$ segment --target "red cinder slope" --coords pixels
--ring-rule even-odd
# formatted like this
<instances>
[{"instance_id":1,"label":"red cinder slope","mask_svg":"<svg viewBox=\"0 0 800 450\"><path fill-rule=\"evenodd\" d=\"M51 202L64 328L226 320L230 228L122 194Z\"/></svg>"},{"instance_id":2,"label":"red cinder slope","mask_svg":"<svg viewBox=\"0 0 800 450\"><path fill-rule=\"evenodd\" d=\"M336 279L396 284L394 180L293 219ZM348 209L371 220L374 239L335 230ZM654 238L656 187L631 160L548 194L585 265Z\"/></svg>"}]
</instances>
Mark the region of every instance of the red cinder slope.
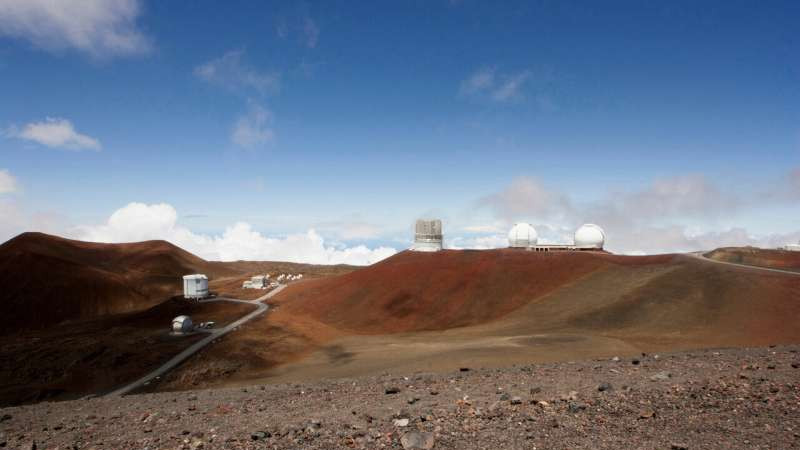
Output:
<instances>
[{"instance_id":1,"label":"red cinder slope","mask_svg":"<svg viewBox=\"0 0 800 450\"><path fill-rule=\"evenodd\" d=\"M186 273L201 272L213 277L234 274L231 270L217 264L208 262L164 241L152 241L124 244L105 244L76 241L39 233L24 233L0 245L0 311L4 318L3 330L7 332L22 329L37 329L68 320L85 319L110 314L143 310L179 293L181 289L180 277Z\"/></svg>"},{"instance_id":2,"label":"red cinder slope","mask_svg":"<svg viewBox=\"0 0 800 450\"><path fill-rule=\"evenodd\" d=\"M341 276L305 282L291 288L281 296L280 304L284 315L308 315L324 323L350 332L375 334L444 329L487 322L510 313L530 301L603 267L616 263L612 255L585 252L541 253L513 249L486 251L444 251L428 253L406 251L371 266ZM655 257L668 260L671 256Z\"/></svg>"}]
</instances>

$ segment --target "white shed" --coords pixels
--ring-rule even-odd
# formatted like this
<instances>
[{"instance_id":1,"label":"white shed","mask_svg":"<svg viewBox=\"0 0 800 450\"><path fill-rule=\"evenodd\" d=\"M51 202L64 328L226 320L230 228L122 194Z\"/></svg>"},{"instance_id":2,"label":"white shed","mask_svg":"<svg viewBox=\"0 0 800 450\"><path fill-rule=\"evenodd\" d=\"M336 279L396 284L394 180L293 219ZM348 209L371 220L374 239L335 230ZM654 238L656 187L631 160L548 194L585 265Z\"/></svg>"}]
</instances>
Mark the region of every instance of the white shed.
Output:
<instances>
[{"instance_id":1,"label":"white shed","mask_svg":"<svg viewBox=\"0 0 800 450\"><path fill-rule=\"evenodd\" d=\"M208 279L206 275L202 274L192 274L183 276L183 285L184 297L188 299L201 299L208 296Z\"/></svg>"}]
</instances>

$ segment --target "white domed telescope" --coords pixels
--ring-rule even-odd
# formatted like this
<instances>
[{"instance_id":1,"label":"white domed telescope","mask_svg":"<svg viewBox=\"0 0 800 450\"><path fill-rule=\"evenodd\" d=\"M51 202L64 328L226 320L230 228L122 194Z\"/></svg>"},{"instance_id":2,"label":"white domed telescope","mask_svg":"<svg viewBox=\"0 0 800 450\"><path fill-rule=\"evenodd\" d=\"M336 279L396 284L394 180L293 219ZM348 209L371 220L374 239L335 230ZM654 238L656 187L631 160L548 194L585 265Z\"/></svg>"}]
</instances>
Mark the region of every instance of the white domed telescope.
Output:
<instances>
[{"instance_id":1,"label":"white domed telescope","mask_svg":"<svg viewBox=\"0 0 800 450\"><path fill-rule=\"evenodd\" d=\"M508 234L509 248L519 248L539 252L580 251L592 251L603 250L605 242L605 234L602 228L594 224L584 224L574 233L574 240L572 244L555 244L549 243L539 244L538 237L538 233L532 225L528 223L517 223L511 229Z\"/></svg>"},{"instance_id":2,"label":"white domed telescope","mask_svg":"<svg viewBox=\"0 0 800 450\"><path fill-rule=\"evenodd\" d=\"M432 220L425 220L421 219L416 221L415 230L415 236L414 243L411 250L415 251L432 252L442 250L443 246L442 224L441 220L436 219Z\"/></svg>"},{"instance_id":3,"label":"white domed telescope","mask_svg":"<svg viewBox=\"0 0 800 450\"><path fill-rule=\"evenodd\" d=\"M194 325L190 317L185 315L181 315L174 318L172 322L172 329L174 333L188 333L194 330Z\"/></svg>"},{"instance_id":4,"label":"white domed telescope","mask_svg":"<svg viewBox=\"0 0 800 450\"><path fill-rule=\"evenodd\" d=\"M536 246L538 242L538 235L535 229L531 224L525 223L516 223L511 229L508 236L509 242L509 247L516 248L530 248Z\"/></svg>"},{"instance_id":5,"label":"white domed telescope","mask_svg":"<svg viewBox=\"0 0 800 450\"><path fill-rule=\"evenodd\" d=\"M575 232L574 239L574 243L576 247L584 249L602 249L605 241L605 234L602 228L594 224L584 224Z\"/></svg>"}]
</instances>

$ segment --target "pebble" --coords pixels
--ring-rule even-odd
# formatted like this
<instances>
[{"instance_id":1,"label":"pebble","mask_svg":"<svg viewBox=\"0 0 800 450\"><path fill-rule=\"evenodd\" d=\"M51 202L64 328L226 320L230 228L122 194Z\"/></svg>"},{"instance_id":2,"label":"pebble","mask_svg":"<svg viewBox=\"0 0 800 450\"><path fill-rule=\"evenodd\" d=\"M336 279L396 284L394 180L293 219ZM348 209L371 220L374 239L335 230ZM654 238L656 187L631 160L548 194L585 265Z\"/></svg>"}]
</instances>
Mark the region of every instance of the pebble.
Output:
<instances>
[{"instance_id":1,"label":"pebble","mask_svg":"<svg viewBox=\"0 0 800 450\"><path fill-rule=\"evenodd\" d=\"M597 390L600 392L602 392L612 390L612 386L610 383L604 382L599 385L598 386Z\"/></svg>"},{"instance_id":2,"label":"pebble","mask_svg":"<svg viewBox=\"0 0 800 450\"><path fill-rule=\"evenodd\" d=\"M663 381L667 380L671 377L671 373L662 371L655 374L650 377L650 381Z\"/></svg>"},{"instance_id":3,"label":"pebble","mask_svg":"<svg viewBox=\"0 0 800 450\"><path fill-rule=\"evenodd\" d=\"M400 392L402 390L398 387L389 387L385 389L385 394L396 394Z\"/></svg>"},{"instance_id":4,"label":"pebble","mask_svg":"<svg viewBox=\"0 0 800 450\"><path fill-rule=\"evenodd\" d=\"M522 404L522 398L518 396L515 396L511 398L510 403L513 405L517 405Z\"/></svg>"},{"instance_id":5,"label":"pebble","mask_svg":"<svg viewBox=\"0 0 800 450\"><path fill-rule=\"evenodd\" d=\"M250 438L255 441L262 440L268 437L268 433L267 433L263 431L258 431L251 433Z\"/></svg>"},{"instance_id":6,"label":"pebble","mask_svg":"<svg viewBox=\"0 0 800 450\"><path fill-rule=\"evenodd\" d=\"M433 433L425 432L412 431L404 434L401 438L401 444L404 449L417 449L428 450L434 448L435 440Z\"/></svg>"},{"instance_id":7,"label":"pebble","mask_svg":"<svg viewBox=\"0 0 800 450\"><path fill-rule=\"evenodd\" d=\"M397 427L404 427L408 426L409 422L409 419L405 418L400 418L402 419L396 419L393 421L393 425Z\"/></svg>"}]
</instances>

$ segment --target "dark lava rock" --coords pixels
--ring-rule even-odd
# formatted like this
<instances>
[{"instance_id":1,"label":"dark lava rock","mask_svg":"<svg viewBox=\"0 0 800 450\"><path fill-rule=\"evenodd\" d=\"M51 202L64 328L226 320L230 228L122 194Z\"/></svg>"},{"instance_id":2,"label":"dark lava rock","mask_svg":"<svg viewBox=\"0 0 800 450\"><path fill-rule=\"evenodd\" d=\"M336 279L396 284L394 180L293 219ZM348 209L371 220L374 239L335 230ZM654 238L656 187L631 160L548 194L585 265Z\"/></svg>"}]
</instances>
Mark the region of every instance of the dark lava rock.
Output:
<instances>
[{"instance_id":1,"label":"dark lava rock","mask_svg":"<svg viewBox=\"0 0 800 450\"><path fill-rule=\"evenodd\" d=\"M458 370L461 372L466 372L470 371L470 368L464 367L462 367Z\"/></svg>"},{"instance_id":2,"label":"dark lava rock","mask_svg":"<svg viewBox=\"0 0 800 450\"><path fill-rule=\"evenodd\" d=\"M517 405L522 404L522 398L517 396L515 396L511 398L510 403L513 405Z\"/></svg>"},{"instance_id":3,"label":"dark lava rock","mask_svg":"<svg viewBox=\"0 0 800 450\"><path fill-rule=\"evenodd\" d=\"M574 402L570 402L568 406L568 411L571 413L577 413L586 409L587 405L580 403Z\"/></svg>"},{"instance_id":4,"label":"dark lava rock","mask_svg":"<svg viewBox=\"0 0 800 450\"><path fill-rule=\"evenodd\" d=\"M612 390L612 386L610 383L604 382L597 386L599 387L596 389L600 392L604 392L607 391Z\"/></svg>"},{"instance_id":5,"label":"dark lava rock","mask_svg":"<svg viewBox=\"0 0 800 450\"><path fill-rule=\"evenodd\" d=\"M390 387L385 389L385 394L396 394L400 392L402 390L398 387Z\"/></svg>"},{"instance_id":6,"label":"dark lava rock","mask_svg":"<svg viewBox=\"0 0 800 450\"><path fill-rule=\"evenodd\" d=\"M638 359L634 359L630 362L634 365L638 365L640 364L640 360Z\"/></svg>"},{"instance_id":7,"label":"dark lava rock","mask_svg":"<svg viewBox=\"0 0 800 450\"><path fill-rule=\"evenodd\" d=\"M255 441L266 439L266 438L272 436L267 432L261 431L257 431L252 433L251 432L250 438Z\"/></svg>"}]
</instances>

